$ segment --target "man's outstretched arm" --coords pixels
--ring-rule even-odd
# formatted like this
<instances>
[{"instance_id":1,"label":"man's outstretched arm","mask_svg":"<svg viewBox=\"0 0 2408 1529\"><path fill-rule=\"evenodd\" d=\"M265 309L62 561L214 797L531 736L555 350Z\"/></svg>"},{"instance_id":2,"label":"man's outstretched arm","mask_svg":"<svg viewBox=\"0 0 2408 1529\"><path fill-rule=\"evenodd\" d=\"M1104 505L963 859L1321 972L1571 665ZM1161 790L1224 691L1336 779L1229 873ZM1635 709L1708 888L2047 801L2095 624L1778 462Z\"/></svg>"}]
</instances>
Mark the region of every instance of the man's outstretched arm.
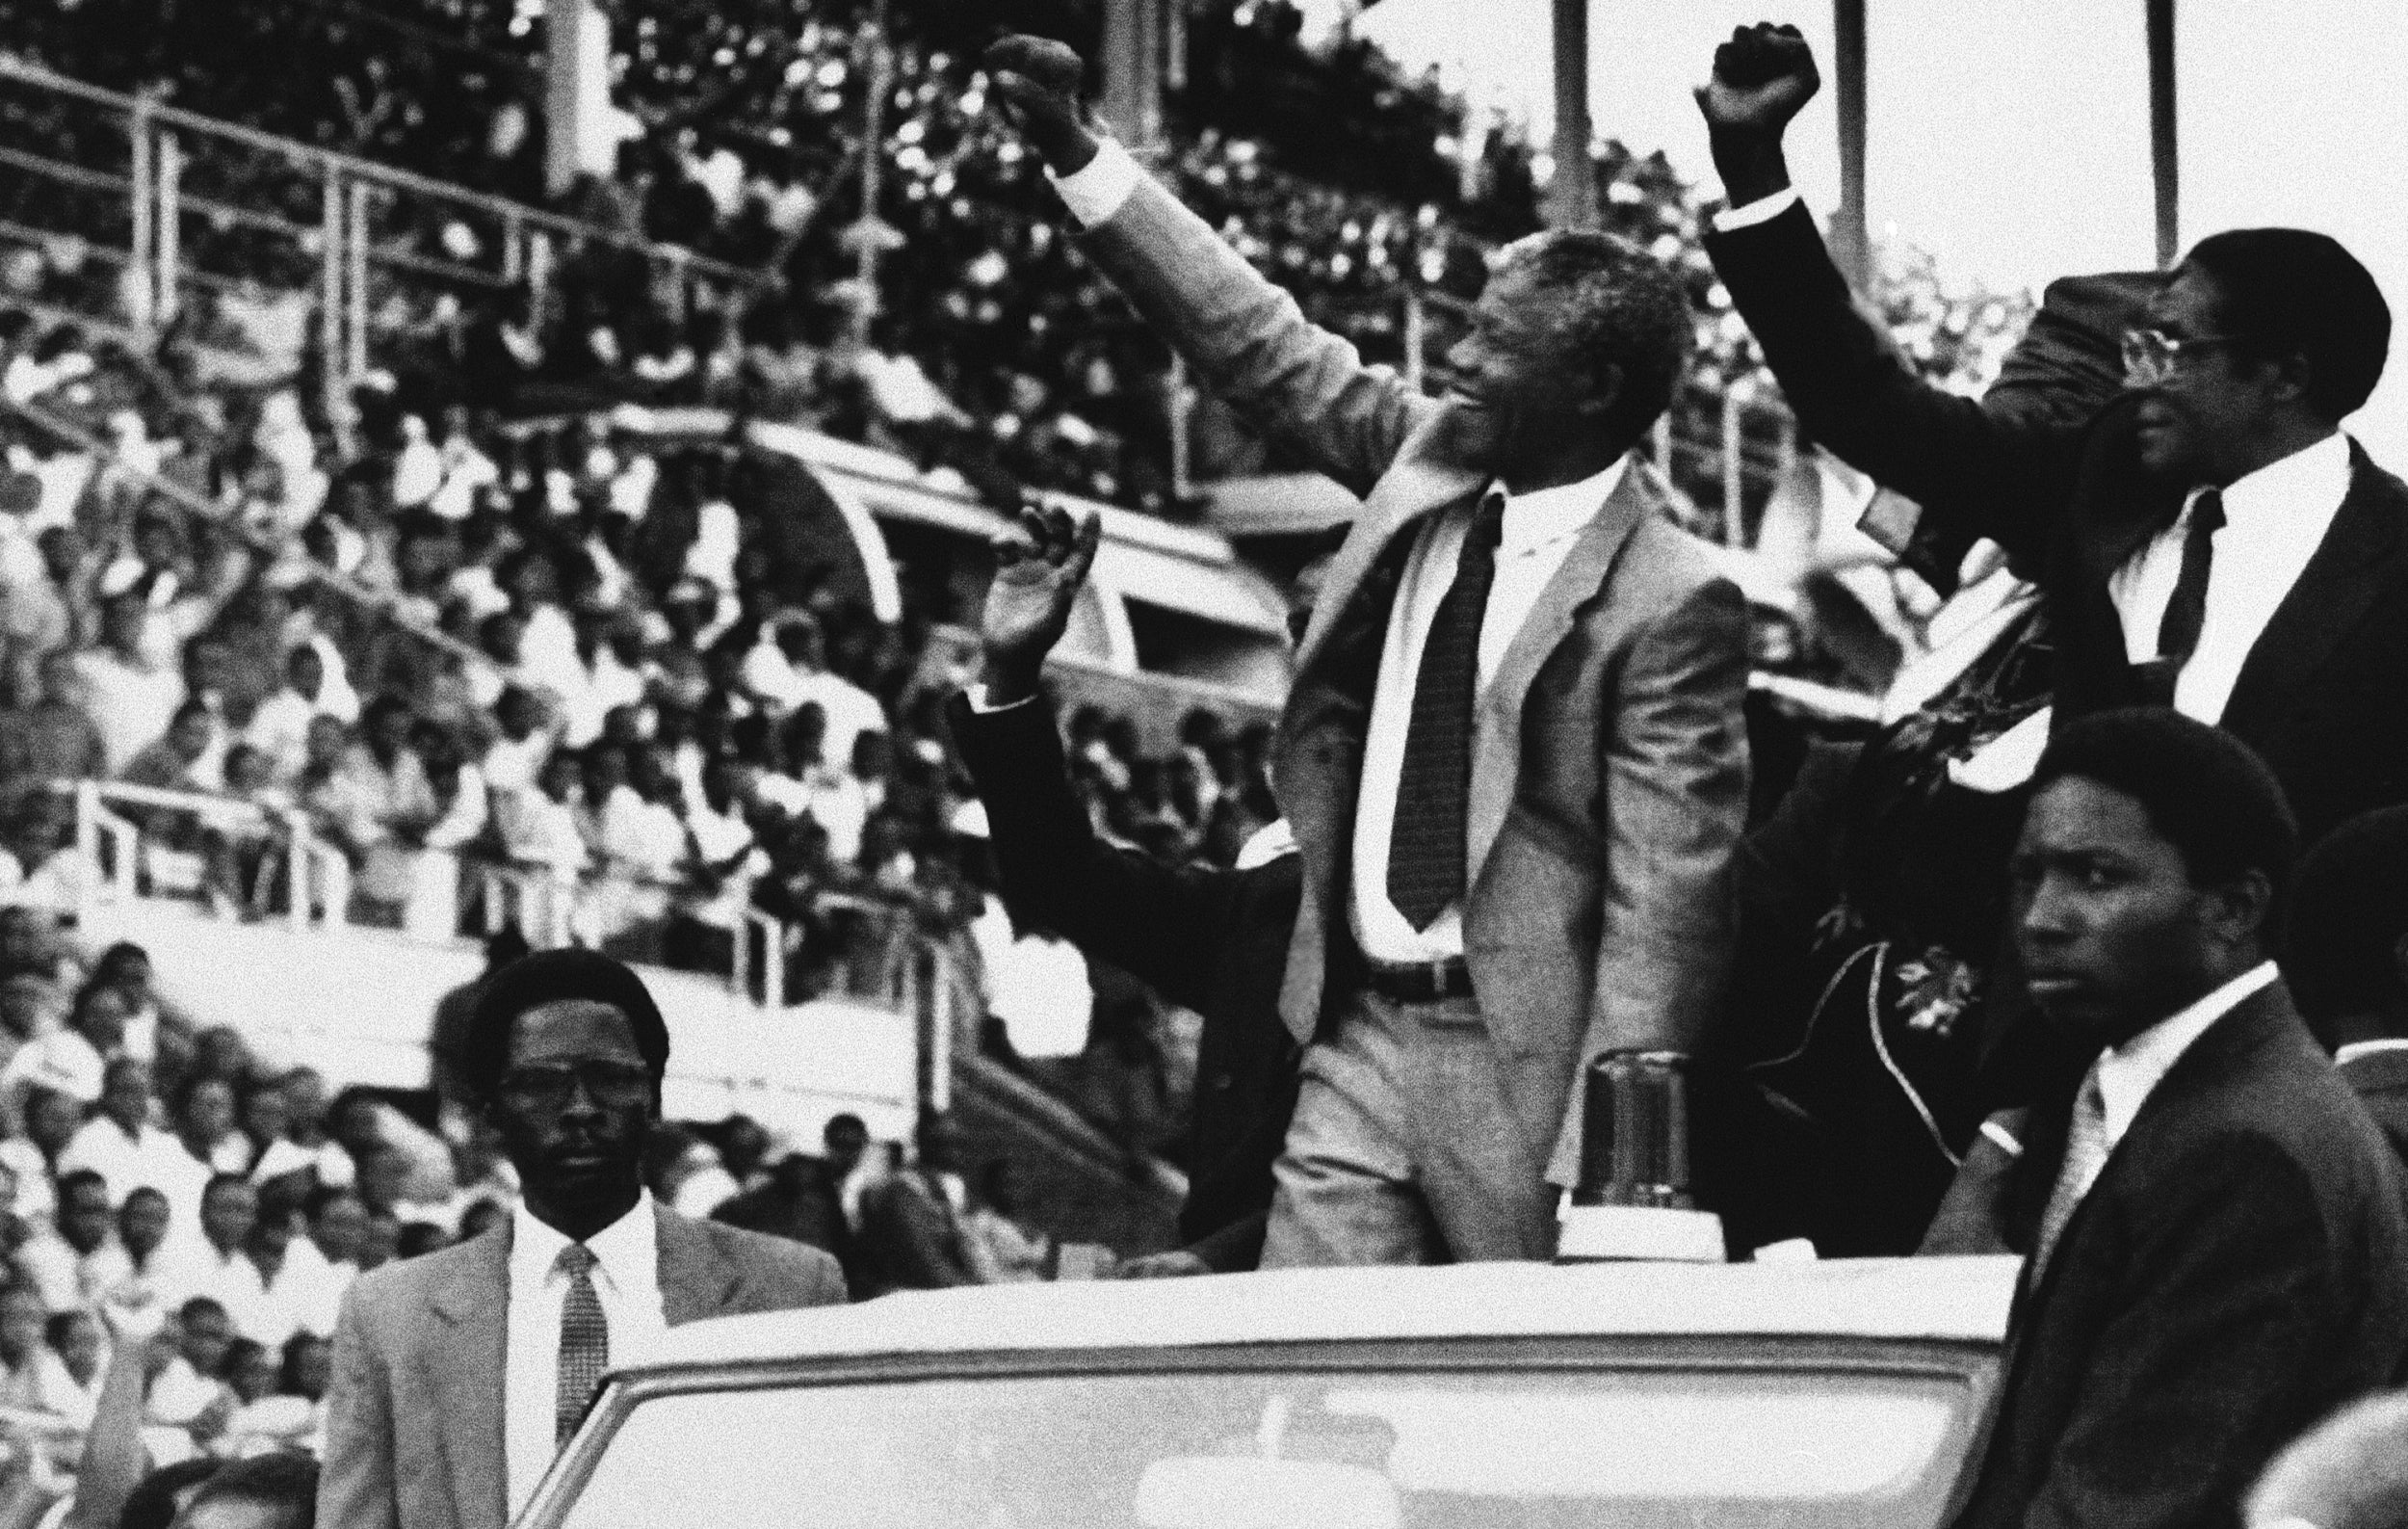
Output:
<instances>
[{"instance_id":1,"label":"man's outstretched arm","mask_svg":"<svg viewBox=\"0 0 2408 1529\"><path fill-rule=\"evenodd\" d=\"M1216 961L1231 931L1241 872L1167 866L1144 855L1112 848L1099 840L1074 790L1053 717L1038 689L1042 663L1060 636L1094 556L1100 522L1075 523L1065 511L1024 511L1021 533L996 540L997 569L981 620L985 674L983 697L955 699L952 716L955 736L986 811L1007 907L1024 923L1045 927L1092 956L1130 971L1172 1001L1193 1009L1202 1005Z\"/></svg>"},{"instance_id":2,"label":"man's outstretched arm","mask_svg":"<svg viewBox=\"0 0 2408 1529\"><path fill-rule=\"evenodd\" d=\"M1088 227L1080 245L1168 343L1195 366L1209 386L1262 426L1307 450L1319 466L1359 495L1369 491L1416 426L1435 408L1386 368L1366 367L1350 343L1308 322L1292 298L1262 277L1217 234L1133 164L1124 150L1087 129L1078 111L1081 60L1062 43L1013 36L991 45L983 59L1004 108L1060 182L1065 198Z\"/></svg>"},{"instance_id":3,"label":"man's outstretched arm","mask_svg":"<svg viewBox=\"0 0 2408 1529\"><path fill-rule=\"evenodd\" d=\"M1813 53L1793 27L1764 24L1738 30L1717 51L1712 79L1695 92L1730 206L1706 247L1805 432L1830 451L1968 535L1992 537L2018 554L2043 557L2055 514L2070 492L2084 435L2061 420L2003 417L1916 377L1856 303L1804 208L1794 201L1784 147L1786 126L1820 88Z\"/></svg>"}]
</instances>

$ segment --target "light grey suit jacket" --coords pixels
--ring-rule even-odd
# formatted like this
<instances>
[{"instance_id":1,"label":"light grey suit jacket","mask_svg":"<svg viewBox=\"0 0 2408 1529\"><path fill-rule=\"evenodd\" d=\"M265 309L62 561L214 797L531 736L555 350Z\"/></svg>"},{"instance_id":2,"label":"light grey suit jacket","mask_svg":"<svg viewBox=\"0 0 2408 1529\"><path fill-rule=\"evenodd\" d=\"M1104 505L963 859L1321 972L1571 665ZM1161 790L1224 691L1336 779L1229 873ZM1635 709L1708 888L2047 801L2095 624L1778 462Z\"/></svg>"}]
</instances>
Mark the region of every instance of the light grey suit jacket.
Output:
<instances>
[{"instance_id":1,"label":"light grey suit jacket","mask_svg":"<svg viewBox=\"0 0 2408 1529\"><path fill-rule=\"evenodd\" d=\"M466 1243L374 1271L356 1280L344 1299L335 1337L317 1521L332 1529L501 1529L506 1522L504 1388L510 1222ZM659 1280L667 1322L672 1327L711 1317L844 1303L847 1289L835 1260L818 1248L697 1220L656 1206Z\"/></svg>"},{"instance_id":2,"label":"light grey suit jacket","mask_svg":"<svg viewBox=\"0 0 2408 1529\"><path fill-rule=\"evenodd\" d=\"M1582 1113L1574 1086L1588 1060L1612 1049L1696 1052L1711 1046L1735 936L1729 859L1745 824L1747 630L1743 599L1699 545L1667 520L1653 470L1636 460L1545 589L1479 705L1467 827L1466 954L1479 1009L1504 1057L1511 1104L1551 1181L1569 1186L1577 1176ZM1117 213L1082 236L1082 248L1222 397L1303 450L1365 504L1324 581L1279 728L1273 780L1303 855L1305 886L1280 1003L1291 1030L1309 1043L1352 949L1347 906L1359 770L1380 646L1403 553L1426 518L1478 495L1489 476L1463 464L1456 415L1321 329L1161 186L1144 180Z\"/></svg>"}]
</instances>

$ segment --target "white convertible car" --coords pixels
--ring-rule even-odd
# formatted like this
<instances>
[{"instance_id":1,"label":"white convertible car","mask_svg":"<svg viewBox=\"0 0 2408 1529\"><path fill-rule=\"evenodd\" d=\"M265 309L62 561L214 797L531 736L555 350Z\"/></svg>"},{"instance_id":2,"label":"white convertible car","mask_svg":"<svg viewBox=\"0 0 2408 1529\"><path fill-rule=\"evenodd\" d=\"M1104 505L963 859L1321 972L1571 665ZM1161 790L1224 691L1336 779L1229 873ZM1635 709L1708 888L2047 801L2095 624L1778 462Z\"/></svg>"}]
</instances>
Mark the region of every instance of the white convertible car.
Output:
<instances>
[{"instance_id":1,"label":"white convertible car","mask_svg":"<svg viewBox=\"0 0 2408 1529\"><path fill-rule=\"evenodd\" d=\"M662 1360L617 1373L519 1521L524 1529L1537 1529L1607 1526L1932 1529L1958 1489L1995 1383L2017 1261L1970 1258L1821 1263L1513 1265L1257 1274L1179 1280L1003 1286L891 1297L857 1306L711 1322L678 1330Z\"/></svg>"}]
</instances>

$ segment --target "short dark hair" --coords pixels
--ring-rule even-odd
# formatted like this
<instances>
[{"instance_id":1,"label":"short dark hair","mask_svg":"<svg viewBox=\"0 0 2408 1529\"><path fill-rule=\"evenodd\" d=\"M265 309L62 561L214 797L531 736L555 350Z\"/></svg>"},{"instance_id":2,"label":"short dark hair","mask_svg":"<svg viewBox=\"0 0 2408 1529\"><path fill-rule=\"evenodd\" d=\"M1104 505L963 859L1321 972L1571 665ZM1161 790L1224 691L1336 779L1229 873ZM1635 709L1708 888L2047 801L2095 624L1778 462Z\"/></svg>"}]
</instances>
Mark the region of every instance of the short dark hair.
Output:
<instances>
[{"instance_id":1,"label":"short dark hair","mask_svg":"<svg viewBox=\"0 0 2408 1529\"><path fill-rule=\"evenodd\" d=\"M2262 936L2270 946L2279 931L2297 856L2297 824L2277 778L2259 756L2231 733L2164 707L2135 707L2090 713L2068 723L2055 733L2034 771L2032 792L2069 776L2096 782L2139 803L2157 831L2176 847L2195 886L2225 885L2254 871L2264 875L2271 900Z\"/></svg>"},{"instance_id":2,"label":"short dark hair","mask_svg":"<svg viewBox=\"0 0 2408 1529\"><path fill-rule=\"evenodd\" d=\"M197 1315L213 1312L221 1318L227 1318L229 1314L223 1305L216 1299L208 1296L196 1296L187 1300L177 1310L178 1320L189 1323Z\"/></svg>"},{"instance_id":3,"label":"short dark hair","mask_svg":"<svg viewBox=\"0 0 2408 1529\"><path fill-rule=\"evenodd\" d=\"M2184 261L2212 278L2221 298L2221 327L2244 340L2243 353L2268 358L2295 353L2306 357L2311 372L2306 403L2320 417L2338 422L2365 404L2384 371L2391 330L2391 311L2370 273L2337 241L2327 235L2295 228L2269 227L2229 230L2200 241Z\"/></svg>"},{"instance_id":4,"label":"short dark hair","mask_svg":"<svg viewBox=\"0 0 2408 1529\"><path fill-rule=\"evenodd\" d=\"M2408 996L2393 957L2394 944L2408 932L2408 805L2383 808L2353 818L2322 838L2301 860L2294 885L2284 948L2285 976L2304 1015L2311 1023L2395 1007Z\"/></svg>"},{"instance_id":5,"label":"short dark hair","mask_svg":"<svg viewBox=\"0 0 2408 1529\"><path fill-rule=\"evenodd\" d=\"M96 1170L87 1168L72 1170L60 1176L56 1189L56 1199L62 1204L76 1191L88 1185L99 1188L105 1197L108 1193L105 1176Z\"/></svg>"},{"instance_id":6,"label":"short dark hair","mask_svg":"<svg viewBox=\"0 0 2408 1529\"><path fill-rule=\"evenodd\" d=\"M667 1024L641 977L621 962L593 951L571 947L536 952L507 965L483 982L458 1054L458 1075L481 1097L490 1099L508 1067L512 1024L522 1014L547 1004L569 1000L589 1000L616 1008L628 1016L636 1046L657 1085L665 1073L670 1045Z\"/></svg>"},{"instance_id":7,"label":"short dark hair","mask_svg":"<svg viewBox=\"0 0 2408 1529\"><path fill-rule=\"evenodd\" d=\"M162 1466L145 1475L127 1496L117 1520L117 1529L169 1529L177 1513L176 1495L216 1474L221 1463L213 1457L202 1456Z\"/></svg>"},{"instance_id":8,"label":"short dark hair","mask_svg":"<svg viewBox=\"0 0 2408 1529\"><path fill-rule=\"evenodd\" d=\"M192 1505L231 1498L278 1511L283 1515L279 1529L313 1529L320 1469L316 1459L300 1451L287 1449L251 1456L223 1464L206 1480L192 1499Z\"/></svg>"},{"instance_id":9,"label":"short dark hair","mask_svg":"<svg viewBox=\"0 0 2408 1529\"><path fill-rule=\"evenodd\" d=\"M1534 234L1507 247L1496 273L1522 272L1563 300L1568 310L1566 343L1600 372L1609 364L1619 372L1622 386L1614 406L1612 425L1634 435L1645 430L1667 408L1693 353L1696 337L1695 315L1678 277L1665 263L1630 241L1590 229L1556 229Z\"/></svg>"},{"instance_id":10,"label":"short dark hair","mask_svg":"<svg viewBox=\"0 0 2408 1529\"><path fill-rule=\"evenodd\" d=\"M212 1173L205 1182L200 1198L200 1203L205 1204L206 1200L222 1189L229 1186L255 1189L249 1178L244 1173L228 1172L218 1172Z\"/></svg>"}]
</instances>

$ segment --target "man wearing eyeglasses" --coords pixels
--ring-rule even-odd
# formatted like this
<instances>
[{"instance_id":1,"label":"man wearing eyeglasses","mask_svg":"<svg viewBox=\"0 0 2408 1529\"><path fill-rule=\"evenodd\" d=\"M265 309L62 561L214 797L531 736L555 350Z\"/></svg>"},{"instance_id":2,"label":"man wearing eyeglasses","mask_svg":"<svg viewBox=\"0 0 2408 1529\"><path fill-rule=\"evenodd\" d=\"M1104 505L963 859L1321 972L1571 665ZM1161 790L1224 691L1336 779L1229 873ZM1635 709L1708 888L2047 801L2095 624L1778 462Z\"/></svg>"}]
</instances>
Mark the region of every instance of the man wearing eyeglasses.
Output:
<instances>
[{"instance_id":1,"label":"man wearing eyeglasses","mask_svg":"<svg viewBox=\"0 0 2408 1529\"><path fill-rule=\"evenodd\" d=\"M524 1194L510 1217L475 1240L361 1277L345 1296L335 1339L319 1521L356 1529L499 1529L522 1509L611 1368L644 1357L669 1327L709 1317L843 1303L847 1288L834 1259L817 1248L684 1217L653 1201L640 1175L643 1145L657 1120L670 1038L642 980L621 963L591 952L564 948L527 956L486 981L458 1051L458 1072L497 1129Z\"/></svg>"},{"instance_id":2,"label":"man wearing eyeglasses","mask_svg":"<svg viewBox=\"0 0 2408 1529\"><path fill-rule=\"evenodd\" d=\"M1820 85L1812 53L1793 27L1741 28L1717 53L1713 80L1697 92L1730 204L1707 242L1717 270L1808 435L1965 537L1993 538L2050 596L2055 716L2154 701L2228 729L2260 752L2282 782L2309 842L2349 816L2408 799L2408 490L2339 431L2373 389L2386 362L2391 314L2369 275L2335 240L2283 227L2237 230L2204 239L2159 287L2123 341L2124 388L2103 407L2076 417L2014 417L1920 382L1884 352L1877 330L1858 314L1788 180L1781 135Z\"/></svg>"}]
</instances>

